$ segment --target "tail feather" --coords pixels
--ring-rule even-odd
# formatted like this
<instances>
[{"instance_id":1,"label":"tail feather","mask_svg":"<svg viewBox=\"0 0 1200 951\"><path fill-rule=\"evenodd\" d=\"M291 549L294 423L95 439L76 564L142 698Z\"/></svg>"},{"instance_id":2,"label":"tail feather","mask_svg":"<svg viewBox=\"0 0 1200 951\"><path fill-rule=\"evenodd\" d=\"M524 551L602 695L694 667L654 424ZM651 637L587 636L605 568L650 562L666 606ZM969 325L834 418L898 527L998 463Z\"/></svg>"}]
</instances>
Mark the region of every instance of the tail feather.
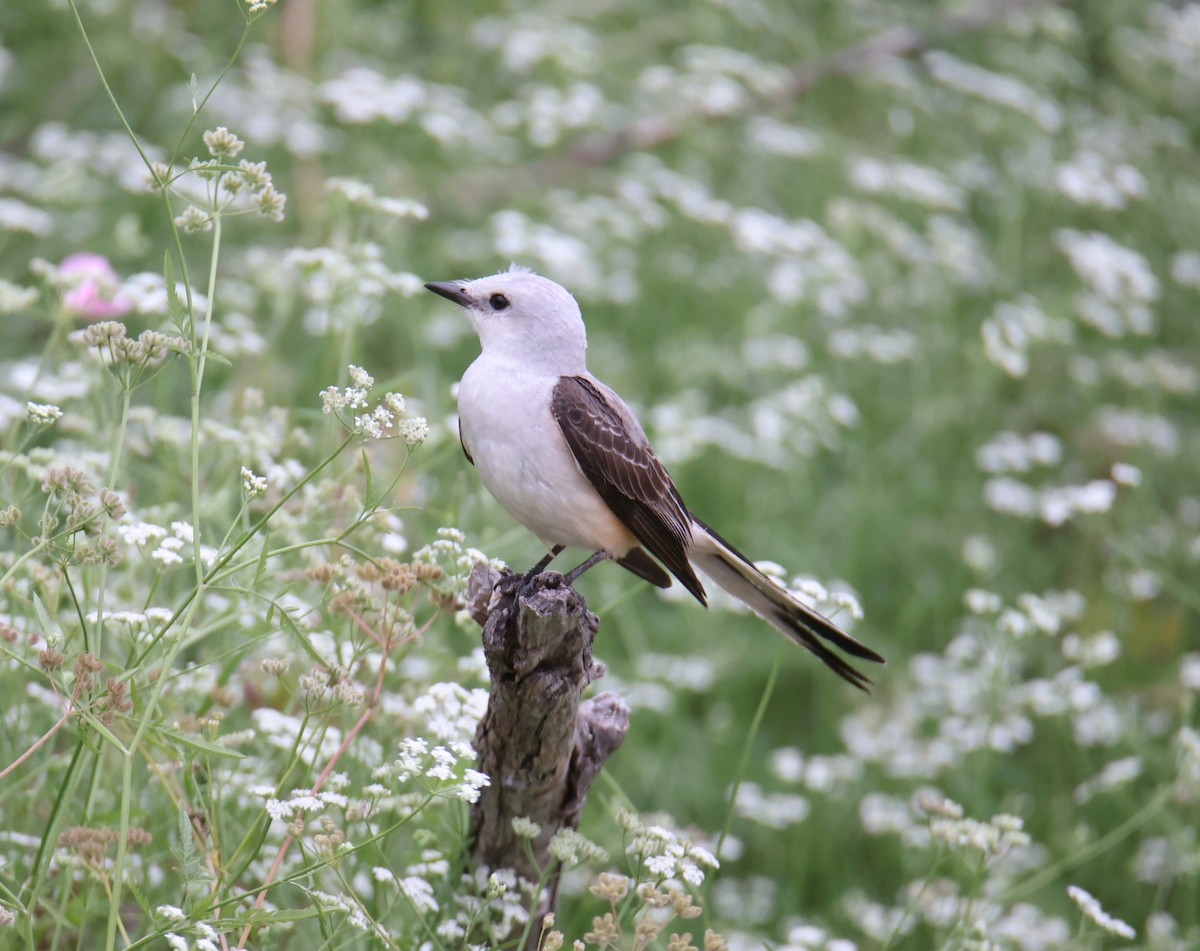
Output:
<instances>
[{"instance_id":1,"label":"tail feather","mask_svg":"<svg viewBox=\"0 0 1200 951\"><path fill-rule=\"evenodd\" d=\"M856 657L881 664L886 662L882 656L840 629L831 621L802 603L760 571L739 551L697 519L695 523L693 542L689 553L693 562L723 589L791 639L814 654L841 677L866 692L872 681L826 645L823 640Z\"/></svg>"}]
</instances>

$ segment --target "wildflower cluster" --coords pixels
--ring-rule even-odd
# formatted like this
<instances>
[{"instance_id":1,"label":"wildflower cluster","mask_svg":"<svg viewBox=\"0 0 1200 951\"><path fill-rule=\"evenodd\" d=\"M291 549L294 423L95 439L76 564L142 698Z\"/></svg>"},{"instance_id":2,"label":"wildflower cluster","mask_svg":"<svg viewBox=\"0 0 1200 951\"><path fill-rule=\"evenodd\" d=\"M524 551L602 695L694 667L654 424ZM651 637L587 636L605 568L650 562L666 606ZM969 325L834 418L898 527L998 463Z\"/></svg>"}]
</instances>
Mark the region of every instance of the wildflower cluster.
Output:
<instances>
[{"instance_id":1,"label":"wildflower cluster","mask_svg":"<svg viewBox=\"0 0 1200 951\"><path fill-rule=\"evenodd\" d=\"M497 570L506 567L503 561L489 557L479 550L466 544L466 535L458 528L444 527L437 530L436 540L416 551L413 556L414 563L439 568L447 582L449 591L461 597L465 595L467 580L474 567L481 562Z\"/></svg>"},{"instance_id":2,"label":"wildflower cluster","mask_svg":"<svg viewBox=\"0 0 1200 951\"><path fill-rule=\"evenodd\" d=\"M170 355L189 353L190 345L186 338L149 330L142 331L136 339L129 337L127 327L122 323L115 321L99 321L72 334L72 340L94 352L103 364L119 382L123 389L132 390L145 381L146 371L161 366Z\"/></svg>"},{"instance_id":3,"label":"wildflower cluster","mask_svg":"<svg viewBox=\"0 0 1200 951\"><path fill-rule=\"evenodd\" d=\"M298 289L306 304L302 320L305 331L319 337L331 331L343 332L351 328L373 324L385 314L385 305L390 294L410 299L422 289L422 281L412 272L394 270L385 257L384 249L377 242L359 241L344 247L292 248L279 259L271 258L271 265L278 268L278 287L280 291Z\"/></svg>"},{"instance_id":4,"label":"wildflower cluster","mask_svg":"<svg viewBox=\"0 0 1200 951\"><path fill-rule=\"evenodd\" d=\"M243 492L247 500L257 497L265 493L268 487L268 483L266 478L255 474L250 468L243 466L240 471L242 479Z\"/></svg>"},{"instance_id":5,"label":"wildflower cluster","mask_svg":"<svg viewBox=\"0 0 1200 951\"><path fill-rule=\"evenodd\" d=\"M441 567L414 559L410 564L386 556L359 562L348 554L333 562L320 562L305 569L305 579L323 586L325 609L331 622L338 614L352 618L359 633L367 635L367 644L392 650L404 648L416 642L442 611L457 612L462 605L453 591L445 589ZM306 688L314 699L328 694L328 672L309 677ZM329 653L330 664L339 666L347 662L345 651ZM440 699L429 708L434 709L442 705ZM429 606L434 610L427 614L423 609Z\"/></svg>"},{"instance_id":6,"label":"wildflower cluster","mask_svg":"<svg viewBox=\"0 0 1200 951\"><path fill-rule=\"evenodd\" d=\"M705 879L705 870L718 868L719 864L714 854L708 849L698 845L660 824L647 823L633 813L621 808L615 818L625 833L627 840L625 851L634 865L645 872L652 880L660 883L674 879L680 879L690 885L699 886Z\"/></svg>"},{"instance_id":7,"label":"wildflower cluster","mask_svg":"<svg viewBox=\"0 0 1200 951\"><path fill-rule=\"evenodd\" d=\"M573 946L641 951L659 942L672 951L728 951L728 945L723 936L708 928L698 944L693 943L693 931L680 930L703 913L702 907L696 904L692 895L674 886L660 887L650 882L639 884L633 879L615 872L603 872L589 888L591 895L608 903L610 911L592 918L592 928ZM562 932L552 930L553 920L544 923L541 948L560 948L566 943Z\"/></svg>"},{"instance_id":8,"label":"wildflower cluster","mask_svg":"<svg viewBox=\"0 0 1200 951\"><path fill-rule=\"evenodd\" d=\"M211 230L216 217L223 214L240 214L254 212L275 222L283 221L287 196L276 189L265 162L252 162L242 158L236 166L232 164L246 145L238 136L222 126L204 133L203 142L211 158L202 160L195 157L182 171L162 162L154 163L150 176L151 187L172 191L189 202L186 210L175 219L175 225L188 234ZM192 190L184 191L180 183L189 174L204 183L202 197ZM252 9L256 12L266 7L265 1Z\"/></svg>"},{"instance_id":9,"label":"wildflower cluster","mask_svg":"<svg viewBox=\"0 0 1200 951\"><path fill-rule=\"evenodd\" d=\"M275 5L276 0L244 0L248 11L251 15L263 13L271 7Z\"/></svg>"},{"instance_id":10,"label":"wildflower cluster","mask_svg":"<svg viewBox=\"0 0 1200 951\"><path fill-rule=\"evenodd\" d=\"M1113 917L1104 911L1098 900L1085 890L1072 884L1068 889L1068 894L1084 914L1088 918L1108 933L1130 940L1136 937L1136 931L1125 922Z\"/></svg>"},{"instance_id":11,"label":"wildflower cluster","mask_svg":"<svg viewBox=\"0 0 1200 951\"><path fill-rule=\"evenodd\" d=\"M421 445L429 435L429 423L421 416L405 417L406 401L399 393L387 392L379 403L372 404L370 392L375 382L373 377L359 366L352 365L348 368L352 384L344 388L330 386L320 393L323 413L335 415L350 431L375 439L401 438L410 449Z\"/></svg>"},{"instance_id":12,"label":"wildflower cluster","mask_svg":"<svg viewBox=\"0 0 1200 951\"><path fill-rule=\"evenodd\" d=\"M59 846L66 851L73 861L94 874L107 875L107 857L121 836L117 829L110 826L98 827L75 826L67 829L60 835ZM143 846L152 842L153 836L145 830L137 827L131 827L127 832L125 837L131 846Z\"/></svg>"},{"instance_id":13,"label":"wildflower cluster","mask_svg":"<svg viewBox=\"0 0 1200 951\"><path fill-rule=\"evenodd\" d=\"M464 764L476 761L476 755L471 747L459 741L448 746L439 745L431 747L427 741L419 738L401 740L399 753L395 759L374 771L373 777L377 782L403 784L414 781L431 797L458 799L470 803L477 802L483 788L492 784L487 776Z\"/></svg>"},{"instance_id":14,"label":"wildflower cluster","mask_svg":"<svg viewBox=\"0 0 1200 951\"><path fill-rule=\"evenodd\" d=\"M168 568L184 564L192 554L195 537L193 526L183 519L171 522L169 528L148 522L126 522L117 527L117 535L131 551L137 551L158 565ZM199 550L202 563L210 565L217 559L217 550L209 546L201 545Z\"/></svg>"},{"instance_id":15,"label":"wildflower cluster","mask_svg":"<svg viewBox=\"0 0 1200 951\"><path fill-rule=\"evenodd\" d=\"M161 920L167 930L163 936L170 951L217 951L232 929L215 927L209 921L191 918L183 909L175 905L163 904L154 909L155 917ZM189 938L195 938L194 945Z\"/></svg>"},{"instance_id":16,"label":"wildflower cluster","mask_svg":"<svg viewBox=\"0 0 1200 951\"><path fill-rule=\"evenodd\" d=\"M374 210L396 218L412 218L418 220L424 220L429 217L429 209L413 199L402 199L380 196L370 184L362 181L345 178L331 178L326 181L326 188L330 193L340 196L350 204Z\"/></svg>"},{"instance_id":17,"label":"wildflower cluster","mask_svg":"<svg viewBox=\"0 0 1200 951\"><path fill-rule=\"evenodd\" d=\"M37 533L29 539L33 549L45 549L59 565L74 564L88 565L95 564L119 565L123 557L115 538L104 532L126 514L125 503L117 493L108 488L96 488L91 478L81 470L68 465L47 467L41 482L41 490L47 497L37 524ZM10 524L18 524L20 511L11 506L5 518Z\"/></svg>"},{"instance_id":18,"label":"wildflower cluster","mask_svg":"<svg viewBox=\"0 0 1200 951\"><path fill-rule=\"evenodd\" d=\"M941 815L935 814L930 817L930 831L933 842L944 842L952 847L968 849L980 854L986 859L1003 856L1011 849L1028 847L1031 841L1028 835L1024 832L1021 818L1004 814L998 815L985 822L962 817L960 807L943 810Z\"/></svg>"},{"instance_id":19,"label":"wildflower cluster","mask_svg":"<svg viewBox=\"0 0 1200 951\"><path fill-rule=\"evenodd\" d=\"M38 429L47 428L63 417L63 411L57 406L50 404L41 404L30 401L26 403L26 418L31 426Z\"/></svg>"}]
</instances>

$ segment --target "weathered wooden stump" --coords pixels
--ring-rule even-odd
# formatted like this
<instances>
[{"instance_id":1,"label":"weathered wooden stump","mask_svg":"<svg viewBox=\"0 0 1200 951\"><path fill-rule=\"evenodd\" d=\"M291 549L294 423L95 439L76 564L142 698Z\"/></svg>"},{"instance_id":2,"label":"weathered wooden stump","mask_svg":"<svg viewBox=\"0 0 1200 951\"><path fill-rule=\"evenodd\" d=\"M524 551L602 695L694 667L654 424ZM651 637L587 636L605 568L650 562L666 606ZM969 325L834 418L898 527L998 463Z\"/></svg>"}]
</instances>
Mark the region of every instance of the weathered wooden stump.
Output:
<instances>
[{"instance_id":1,"label":"weathered wooden stump","mask_svg":"<svg viewBox=\"0 0 1200 951\"><path fill-rule=\"evenodd\" d=\"M491 679L489 703L474 740L481 770L492 780L472 810L473 857L477 866L511 869L532 882L554 863L547 846L559 828L577 828L589 787L608 757L621 745L629 726L629 708L617 695L605 692L581 703L584 688L605 673L605 666L593 659L592 646L600 622L558 572L545 572L518 591L515 584L497 586L501 574L481 562L473 569L468 586L469 611L483 629L483 645ZM531 863L525 840L514 833L511 819L524 817L540 825L540 834L529 843L538 867ZM555 873L542 896L538 916L555 910L558 878ZM539 929L535 924L530 939L536 939Z\"/></svg>"}]
</instances>

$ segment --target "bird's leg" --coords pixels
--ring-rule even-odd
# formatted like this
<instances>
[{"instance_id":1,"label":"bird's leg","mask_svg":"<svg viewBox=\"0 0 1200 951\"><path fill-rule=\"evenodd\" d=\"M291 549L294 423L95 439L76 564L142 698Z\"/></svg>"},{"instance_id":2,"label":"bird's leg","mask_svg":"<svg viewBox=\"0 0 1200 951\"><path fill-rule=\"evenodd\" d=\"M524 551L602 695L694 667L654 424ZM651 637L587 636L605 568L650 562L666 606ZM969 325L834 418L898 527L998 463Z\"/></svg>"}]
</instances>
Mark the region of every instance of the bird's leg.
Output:
<instances>
[{"instance_id":1,"label":"bird's leg","mask_svg":"<svg viewBox=\"0 0 1200 951\"><path fill-rule=\"evenodd\" d=\"M534 579L542 573L557 555L564 551L565 545L555 545L550 552L525 573L508 575L497 584L502 591L516 595L527 594L528 590Z\"/></svg>"},{"instance_id":2,"label":"bird's leg","mask_svg":"<svg viewBox=\"0 0 1200 951\"><path fill-rule=\"evenodd\" d=\"M564 550L565 546L561 545L555 545L546 556L538 562L526 573L526 577L531 579L542 573L554 559Z\"/></svg>"},{"instance_id":3,"label":"bird's leg","mask_svg":"<svg viewBox=\"0 0 1200 951\"><path fill-rule=\"evenodd\" d=\"M596 552L581 564L564 575L564 580L568 586L571 586L578 577L597 564L610 558L610 554L607 551L601 550Z\"/></svg>"},{"instance_id":4,"label":"bird's leg","mask_svg":"<svg viewBox=\"0 0 1200 951\"><path fill-rule=\"evenodd\" d=\"M518 596L525 595L529 593L534 581L560 553L564 550L565 546L556 544L549 552L527 572L522 576L518 584Z\"/></svg>"}]
</instances>

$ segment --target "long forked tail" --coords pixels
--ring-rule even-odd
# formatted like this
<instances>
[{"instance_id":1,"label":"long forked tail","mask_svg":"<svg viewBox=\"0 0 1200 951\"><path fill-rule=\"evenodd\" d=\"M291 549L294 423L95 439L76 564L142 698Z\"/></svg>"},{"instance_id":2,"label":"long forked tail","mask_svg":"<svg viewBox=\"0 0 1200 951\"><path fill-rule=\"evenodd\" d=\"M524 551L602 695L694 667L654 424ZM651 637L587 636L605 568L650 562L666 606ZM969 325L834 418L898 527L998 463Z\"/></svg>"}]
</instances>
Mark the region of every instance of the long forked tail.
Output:
<instances>
[{"instance_id":1,"label":"long forked tail","mask_svg":"<svg viewBox=\"0 0 1200 951\"><path fill-rule=\"evenodd\" d=\"M693 516L693 536L689 556L693 563L723 589L796 643L813 653L838 675L853 685L867 692L870 679L852 666L824 642L856 657L881 664L885 662L883 657L837 627L834 623L802 603L758 569L743 555L714 531Z\"/></svg>"}]
</instances>

